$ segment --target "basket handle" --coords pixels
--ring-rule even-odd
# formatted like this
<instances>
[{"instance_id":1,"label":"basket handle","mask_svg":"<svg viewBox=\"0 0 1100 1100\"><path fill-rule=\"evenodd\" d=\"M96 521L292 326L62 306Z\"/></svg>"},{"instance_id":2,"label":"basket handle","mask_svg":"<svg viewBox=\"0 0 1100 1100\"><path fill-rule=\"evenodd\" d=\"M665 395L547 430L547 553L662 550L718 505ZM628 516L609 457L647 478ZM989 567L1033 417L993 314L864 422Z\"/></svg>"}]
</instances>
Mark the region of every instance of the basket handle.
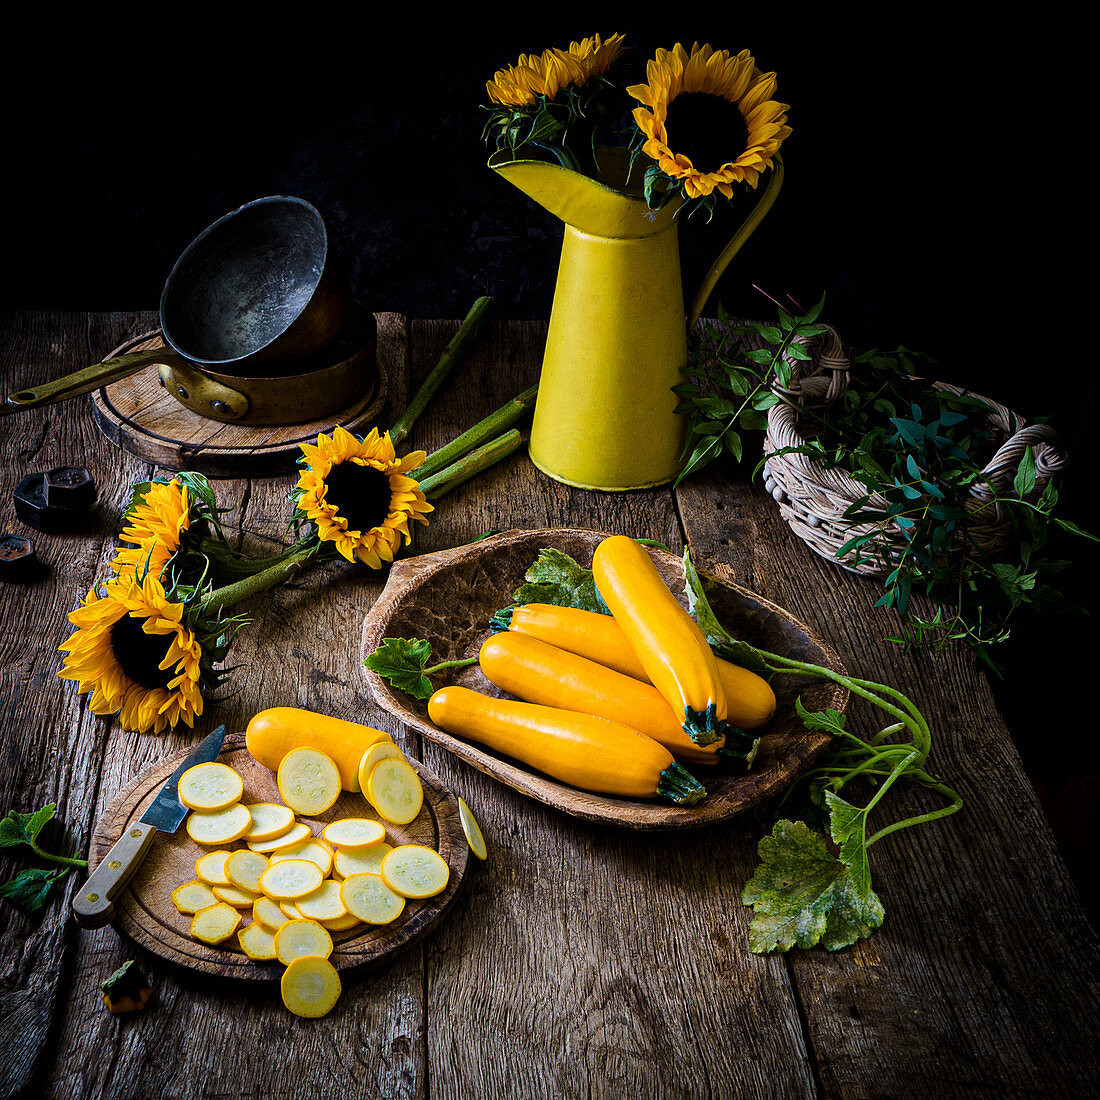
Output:
<instances>
[{"instance_id":1,"label":"basket handle","mask_svg":"<svg viewBox=\"0 0 1100 1100\"><path fill-rule=\"evenodd\" d=\"M771 389L788 404L797 405L805 384L810 382L808 396L818 403L830 404L841 398L848 388L850 364L838 332L831 326L822 323L823 332L809 337L795 337L795 341L811 353L812 358L809 362L784 353L784 358L790 369L790 379L786 388L775 381Z\"/></svg>"},{"instance_id":2,"label":"basket handle","mask_svg":"<svg viewBox=\"0 0 1100 1100\"><path fill-rule=\"evenodd\" d=\"M1036 486L1032 496L1040 493L1050 478L1062 472L1068 464L1068 456L1060 435L1047 424L1032 424L1024 426L1003 443L982 471L988 482L999 490L1011 485L1025 451L1032 448L1034 454L1036 470ZM974 494L985 497L993 496L989 486L979 483L974 485Z\"/></svg>"}]
</instances>

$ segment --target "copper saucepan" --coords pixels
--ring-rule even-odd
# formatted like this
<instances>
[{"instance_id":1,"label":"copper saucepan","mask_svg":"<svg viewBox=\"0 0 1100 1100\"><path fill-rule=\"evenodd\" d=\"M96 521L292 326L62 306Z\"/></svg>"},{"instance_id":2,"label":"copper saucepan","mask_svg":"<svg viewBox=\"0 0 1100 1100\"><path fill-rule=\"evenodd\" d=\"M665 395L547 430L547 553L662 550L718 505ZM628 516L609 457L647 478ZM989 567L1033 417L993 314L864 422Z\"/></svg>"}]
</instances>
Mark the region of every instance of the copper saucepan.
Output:
<instances>
[{"instance_id":1,"label":"copper saucepan","mask_svg":"<svg viewBox=\"0 0 1100 1100\"><path fill-rule=\"evenodd\" d=\"M93 390L130 375L151 364L162 364L162 381L166 370L191 379L207 370L212 378L262 379L311 373L328 366L353 307L350 288L331 257L327 230L318 210L301 198L278 195L257 199L220 218L194 239L172 267L160 300L161 333L168 347L122 355L45 384L11 394L0 407L0 415L46 405ZM221 409L223 420L245 418L248 402Z\"/></svg>"}]
</instances>

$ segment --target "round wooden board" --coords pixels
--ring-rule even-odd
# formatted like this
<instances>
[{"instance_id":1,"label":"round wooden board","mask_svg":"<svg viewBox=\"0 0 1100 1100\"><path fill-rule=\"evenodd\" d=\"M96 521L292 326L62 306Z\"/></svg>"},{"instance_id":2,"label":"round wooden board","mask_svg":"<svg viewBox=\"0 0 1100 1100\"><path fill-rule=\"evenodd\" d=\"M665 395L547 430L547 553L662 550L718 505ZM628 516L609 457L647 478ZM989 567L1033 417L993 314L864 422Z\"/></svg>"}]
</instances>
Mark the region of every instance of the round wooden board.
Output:
<instances>
[{"instance_id":1,"label":"round wooden board","mask_svg":"<svg viewBox=\"0 0 1100 1100\"><path fill-rule=\"evenodd\" d=\"M835 682L802 676L782 676L774 685L777 698L777 714L763 730L759 750L750 773L719 773L687 765L707 787L707 796L696 806L682 807L660 800L636 801L579 790L448 733L431 722L426 702L400 691L364 667L373 696L383 708L469 764L523 794L580 818L623 827L650 830L698 827L721 821L776 796L819 757L833 740L828 734L806 730L794 707L798 696L809 711L846 709L849 691ZM489 632L491 615L513 603L513 594L543 547L564 551L587 569L596 546L607 535L583 529L512 530L457 548L400 560L393 564L385 589L365 618L361 648L365 658L387 637L420 638L431 645L431 664L476 657ZM715 588L708 593L719 621L734 635L764 649L845 673L836 651L787 611L742 587L713 577ZM455 682L489 695L509 697L490 683L476 665L439 674L432 682L437 689ZM653 548L650 552L665 581L685 605L683 564L677 556Z\"/></svg>"},{"instance_id":2,"label":"round wooden board","mask_svg":"<svg viewBox=\"0 0 1100 1100\"><path fill-rule=\"evenodd\" d=\"M275 476L292 471L300 454L300 444L314 442L319 432L330 432L336 424L360 434L374 427L385 402L388 380L401 363L393 357L403 355L403 345L393 327L384 323L384 315L378 315L377 373L368 393L352 407L317 421L288 426L266 426L226 423L204 417L182 405L162 386L155 366L147 367L133 375L95 391L92 396L93 419L110 442L144 460L172 470L192 470L212 477ZM129 341L110 352L107 357L166 346L158 329Z\"/></svg>"},{"instance_id":3,"label":"round wooden board","mask_svg":"<svg viewBox=\"0 0 1100 1100\"><path fill-rule=\"evenodd\" d=\"M169 895L178 885L195 879L194 862L209 849L191 840L183 823L174 835L160 834L117 903L113 925L133 941L168 962L208 975L260 982L278 981L283 971L281 964L252 961L243 953L235 937L215 948L190 938L190 916L179 913ZM409 900L401 916L393 924L331 933L335 945L331 960L340 972L378 965L416 942L429 931L451 906L464 883L470 853L460 821L458 803L437 777L410 758L424 785L424 805L416 820L405 827L384 822L390 844L419 843L436 849L451 869L448 886L440 895L420 901ZM130 822L139 818L156 796L157 791L187 755L186 750L143 772L105 811L92 837L90 870L97 865ZM219 759L236 769L244 780L244 802L282 802L273 773L255 761L245 748L243 733L228 736ZM322 818L312 819L297 815L318 836L325 823L343 817L378 817L361 794L345 792ZM245 846L240 841L224 847L232 849ZM245 925L250 919L249 910L242 910Z\"/></svg>"}]
</instances>

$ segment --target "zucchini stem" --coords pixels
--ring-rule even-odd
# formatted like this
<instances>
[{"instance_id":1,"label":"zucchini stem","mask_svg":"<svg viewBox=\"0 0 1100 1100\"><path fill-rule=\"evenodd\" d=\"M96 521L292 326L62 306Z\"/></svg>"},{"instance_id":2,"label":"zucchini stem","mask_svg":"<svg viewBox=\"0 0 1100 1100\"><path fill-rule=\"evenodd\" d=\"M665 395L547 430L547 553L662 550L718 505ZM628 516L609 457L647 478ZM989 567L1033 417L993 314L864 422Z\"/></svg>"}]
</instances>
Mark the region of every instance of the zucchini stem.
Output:
<instances>
[{"instance_id":1,"label":"zucchini stem","mask_svg":"<svg viewBox=\"0 0 1100 1100\"><path fill-rule=\"evenodd\" d=\"M679 805L695 805L705 797L706 790L702 783L678 763L674 762L661 773L658 781L656 793Z\"/></svg>"}]
</instances>

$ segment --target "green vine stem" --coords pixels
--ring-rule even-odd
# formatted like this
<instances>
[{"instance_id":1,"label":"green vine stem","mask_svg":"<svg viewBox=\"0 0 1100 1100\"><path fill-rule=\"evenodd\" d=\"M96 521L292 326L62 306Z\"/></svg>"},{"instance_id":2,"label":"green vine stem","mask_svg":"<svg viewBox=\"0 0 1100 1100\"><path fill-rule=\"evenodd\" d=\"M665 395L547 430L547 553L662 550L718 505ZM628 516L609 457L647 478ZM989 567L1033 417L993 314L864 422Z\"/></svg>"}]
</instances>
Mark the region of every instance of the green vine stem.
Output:
<instances>
[{"instance_id":1,"label":"green vine stem","mask_svg":"<svg viewBox=\"0 0 1100 1100\"><path fill-rule=\"evenodd\" d=\"M202 610L214 615L290 579L308 565L320 553L323 543L311 540L305 544L300 544L273 565L213 591L202 600Z\"/></svg>"},{"instance_id":2,"label":"green vine stem","mask_svg":"<svg viewBox=\"0 0 1100 1100\"><path fill-rule=\"evenodd\" d=\"M408 473L421 482L513 427L518 421L524 417L534 403L538 390L537 384L524 391L446 445L429 455L421 465Z\"/></svg>"},{"instance_id":3,"label":"green vine stem","mask_svg":"<svg viewBox=\"0 0 1100 1100\"><path fill-rule=\"evenodd\" d=\"M512 429L499 437L474 450L462 458L420 482L421 489L429 500L436 500L453 490L463 483L517 450L522 444L522 437L518 430Z\"/></svg>"},{"instance_id":4,"label":"green vine stem","mask_svg":"<svg viewBox=\"0 0 1100 1100\"><path fill-rule=\"evenodd\" d=\"M481 297L474 303L455 336L444 350L436 366L427 377L399 419L390 429L390 437L395 447L406 438L415 422L423 412L439 387L450 373L456 363L479 332L492 302L491 297Z\"/></svg>"}]
</instances>

